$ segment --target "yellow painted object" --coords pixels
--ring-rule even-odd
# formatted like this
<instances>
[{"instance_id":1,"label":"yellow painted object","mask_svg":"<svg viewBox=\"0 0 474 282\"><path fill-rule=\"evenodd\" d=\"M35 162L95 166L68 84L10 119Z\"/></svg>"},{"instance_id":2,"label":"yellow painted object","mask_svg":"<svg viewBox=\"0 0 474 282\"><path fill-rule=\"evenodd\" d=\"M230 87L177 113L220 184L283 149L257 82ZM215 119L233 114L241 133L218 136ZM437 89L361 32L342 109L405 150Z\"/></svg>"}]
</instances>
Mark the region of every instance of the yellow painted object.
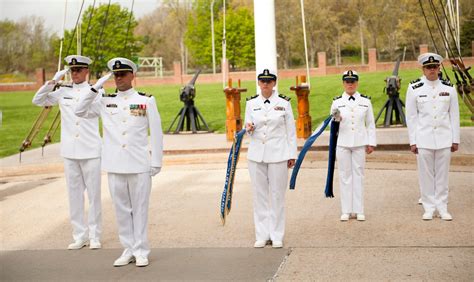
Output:
<instances>
[{"instance_id":1,"label":"yellow painted object","mask_svg":"<svg viewBox=\"0 0 474 282\"><path fill-rule=\"evenodd\" d=\"M228 86L224 90L226 97L226 140L230 141L234 140L235 133L242 129L241 108L240 106L241 92L246 92L247 89L240 88L240 79L238 82L238 88L232 88L232 79L228 79Z\"/></svg>"},{"instance_id":2,"label":"yellow painted object","mask_svg":"<svg viewBox=\"0 0 474 282\"><path fill-rule=\"evenodd\" d=\"M309 102L308 98L310 91L308 84L306 82L306 76L300 76L301 84L298 83L298 77L296 77L296 86L290 87L290 90L295 91L297 98L298 107L297 105L298 112L298 116L296 122L296 129L298 138L308 138L311 134L311 117L309 114Z\"/></svg>"}]
</instances>

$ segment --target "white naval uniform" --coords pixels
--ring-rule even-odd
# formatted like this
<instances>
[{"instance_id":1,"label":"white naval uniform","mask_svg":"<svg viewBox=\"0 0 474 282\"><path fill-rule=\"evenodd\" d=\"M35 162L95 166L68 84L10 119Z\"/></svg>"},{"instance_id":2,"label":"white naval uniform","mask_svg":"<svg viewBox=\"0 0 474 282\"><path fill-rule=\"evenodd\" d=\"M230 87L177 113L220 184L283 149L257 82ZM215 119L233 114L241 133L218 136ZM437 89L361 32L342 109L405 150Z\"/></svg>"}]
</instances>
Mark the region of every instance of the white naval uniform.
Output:
<instances>
[{"instance_id":1,"label":"white naval uniform","mask_svg":"<svg viewBox=\"0 0 474 282\"><path fill-rule=\"evenodd\" d=\"M409 134L410 145L416 145L418 149L417 157L419 182L422 202L425 212L433 212L436 210L441 213L447 212L448 192L448 177L452 143L460 144L460 131L459 108L457 93L454 87L442 80L430 81L423 75L419 80L413 81L408 87L406 98L406 103L407 123Z\"/></svg>"},{"instance_id":2,"label":"white naval uniform","mask_svg":"<svg viewBox=\"0 0 474 282\"><path fill-rule=\"evenodd\" d=\"M73 228L73 237L75 241L84 241L88 239L100 240L101 231L101 178L100 159L102 142L99 133L99 127L98 118L90 119L79 118L75 114L75 109L81 98L88 94L90 90L90 85L86 82L79 84L74 84L67 86L62 86L53 92L54 85L46 84L41 87L35 95L32 102L39 106L48 106L59 104L61 116L61 155L64 159L64 167L68 191L71 223ZM84 213L84 191L87 190L89 202L89 209L88 224L86 224Z\"/></svg>"},{"instance_id":3,"label":"white naval uniform","mask_svg":"<svg viewBox=\"0 0 474 282\"><path fill-rule=\"evenodd\" d=\"M364 214L363 189L365 161L365 150L367 145L376 147L376 140L375 125L372 107L370 99L363 96L358 92L353 94L354 99L349 100L350 96L344 92L342 96L336 97L333 101L331 108L331 113L336 109L338 109L342 118L340 125L337 143L336 156L338 163L339 179L341 199L341 208L342 214L349 214L353 213L360 214Z\"/></svg>"},{"instance_id":4,"label":"white naval uniform","mask_svg":"<svg viewBox=\"0 0 474 282\"><path fill-rule=\"evenodd\" d=\"M100 116L103 124L103 135L104 143L102 155L102 169L108 172L109 187L115 207L118 224L120 242L124 248L124 255L130 255L147 257L150 251L147 235L147 226L149 199L151 184L151 177L150 173L151 167L162 167L163 136L160 117L154 97L138 93L134 88L124 91L119 91L114 94L105 94L94 102L97 95L91 91L89 95L85 96L76 110L76 115L90 118ZM150 150L148 144L148 130L150 130Z\"/></svg>"},{"instance_id":5,"label":"white naval uniform","mask_svg":"<svg viewBox=\"0 0 474 282\"><path fill-rule=\"evenodd\" d=\"M283 241L285 229L285 195L288 179L287 161L297 158L296 132L293 114L290 102L284 98L280 97L275 90L269 99L270 103L263 103L267 99L260 95L248 100L246 105L245 124L253 123L255 128L250 137L250 142L247 155L249 166L249 170L254 196L254 216L256 241Z\"/></svg>"}]
</instances>

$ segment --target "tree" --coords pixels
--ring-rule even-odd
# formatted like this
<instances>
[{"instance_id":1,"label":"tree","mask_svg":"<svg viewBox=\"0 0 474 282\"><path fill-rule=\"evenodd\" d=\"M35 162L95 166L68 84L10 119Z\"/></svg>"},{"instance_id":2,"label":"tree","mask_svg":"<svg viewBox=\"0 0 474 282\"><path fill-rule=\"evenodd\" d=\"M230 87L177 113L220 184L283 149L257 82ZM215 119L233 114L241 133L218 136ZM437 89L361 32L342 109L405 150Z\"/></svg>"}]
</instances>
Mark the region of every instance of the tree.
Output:
<instances>
[{"instance_id":1,"label":"tree","mask_svg":"<svg viewBox=\"0 0 474 282\"><path fill-rule=\"evenodd\" d=\"M43 67L54 67L55 63L58 59L54 59L54 53L49 41L54 37L44 26L44 19L33 16L32 17L24 18L18 22L14 22L9 20L0 21L0 62L0 73L8 73L16 71L28 74L33 73L36 68Z\"/></svg>"},{"instance_id":2,"label":"tree","mask_svg":"<svg viewBox=\"0 0 474 282\"><path fill-rule=\"evenodd\" d=\"M98 78L102 72L107 70L106 62L115 57L127 57L134 61L137 59L137 53L142 49L142 44L134 34L134 29L138 25L132 13L118 4L103 4L95 8L89 6L82 16L81 25L82 55L90 57L93 61L91 68L91 73L95 73ZM62 57L76 53L77 47L76 35L73 29L65 31ZM56 51L59 56L59 43L56 43Z\"/></svg>"}]
</instances>

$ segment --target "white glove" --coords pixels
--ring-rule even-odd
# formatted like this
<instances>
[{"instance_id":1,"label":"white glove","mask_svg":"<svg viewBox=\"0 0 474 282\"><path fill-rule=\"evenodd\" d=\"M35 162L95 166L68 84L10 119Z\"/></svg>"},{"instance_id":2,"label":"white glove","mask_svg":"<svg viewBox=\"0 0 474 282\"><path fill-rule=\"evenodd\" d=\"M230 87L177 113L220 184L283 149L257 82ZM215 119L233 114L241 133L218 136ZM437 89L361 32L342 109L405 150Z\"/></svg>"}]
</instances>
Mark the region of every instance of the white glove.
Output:
<instances>
[{"instance_id":1,"label":"white glove","mask_svg":"<svg viewBox=\"0 0 474 282\"><path fill-rule=\"evenodd\" d=\"M58 82L64 75L70 71L70 69L62 69L64 70L59 70L61 71L56 72L52 80L56 82Z\"/></svg>"},{"instance_id":2,"label":"white glove","mask_svg":"<svg viewBox=\"0 0 474 282\"><path fill-rule=\"evenodd\" d=\"M150 174L152 177L156 175L161 171L161 167L151 167Z\"/></svg>"},{"instance_id":3,"label":"white glove","mask_svg":"<svg viewBox=\"0 0 474 282\"><path fill-rule=\"evenodd\" d=\"M342 120L342 117L340 111L338 109L334 109L332 113L332 115L334 119L334 121L339 122L343 121Z\"/></svg>"},{"instance_id":4,"label":"white glove","mask_svg":"<svg viewBox=\"0 0 474 282\"><path fill-rule=\"evenodd\" d=\"M92 87L93 88L96 90L97 90L101 89L106 81L112 76L112 72L109 72L98 80L97 81Z\"/></svg>"}]
</instances>

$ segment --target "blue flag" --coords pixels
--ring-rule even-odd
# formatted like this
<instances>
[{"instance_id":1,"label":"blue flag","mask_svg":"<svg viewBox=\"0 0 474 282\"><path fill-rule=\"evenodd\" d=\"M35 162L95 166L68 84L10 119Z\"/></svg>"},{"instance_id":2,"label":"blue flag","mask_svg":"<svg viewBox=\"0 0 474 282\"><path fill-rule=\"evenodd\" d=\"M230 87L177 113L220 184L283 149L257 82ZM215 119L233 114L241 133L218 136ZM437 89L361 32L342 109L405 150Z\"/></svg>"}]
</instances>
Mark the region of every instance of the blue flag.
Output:
<instances>
[{"instance_id":1,"label":"blue flag","mask_svg":"<svg viewBox=\"0 0 474 282\"><path fill-rule=\"evenodd\" d=\"M315 141L322 133L328 125L332 119L332 115L329 115L323 122L313 133L306 141L302 149L299 154L294 167L292 173L290 180L290 189L294 189L295 188L296 180L298 173L305 156L307 152Z\"/></svg>"},{"instance_id":2,"label":"blue flag","mask_svg":"<svg viewBox=\"0 0 474 282\"><path fill-rule=\"evenodd\" d=\"M234 141L229 153L224 188L221 199L220 210L220 215L223 225L225 225L226 216L228 215L231 209L234 179L236 168L238 162L240 151L242 141L246 131L247 130L243 129L235 134Z\"/></svg>"}]
</instances>

